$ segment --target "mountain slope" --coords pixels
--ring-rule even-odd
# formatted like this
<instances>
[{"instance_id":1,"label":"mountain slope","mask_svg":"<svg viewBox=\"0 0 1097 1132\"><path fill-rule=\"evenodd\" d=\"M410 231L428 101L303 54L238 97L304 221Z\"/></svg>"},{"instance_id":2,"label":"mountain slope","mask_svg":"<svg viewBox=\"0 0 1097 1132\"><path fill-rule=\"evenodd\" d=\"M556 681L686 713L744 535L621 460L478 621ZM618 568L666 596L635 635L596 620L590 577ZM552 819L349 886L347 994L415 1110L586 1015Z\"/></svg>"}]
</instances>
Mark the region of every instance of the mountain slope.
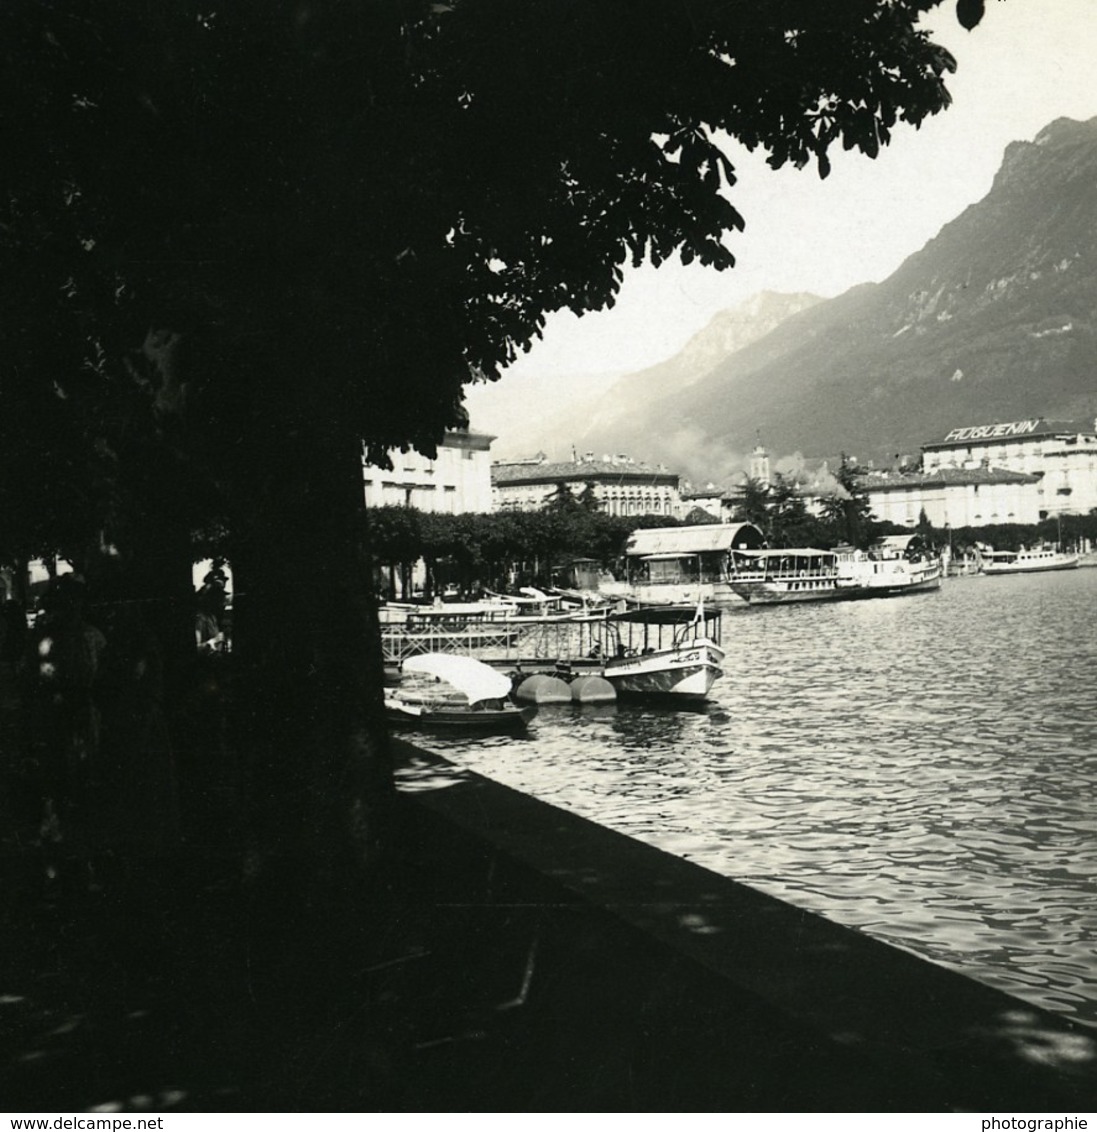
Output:
<instances>
[{"instance_id":1,"label":"mountain slope","mask_svg":"<svg viewBox=\"0 0 1097 1132\"><path fill-rule=\"evenodd\" d=\"M661 395L603 424L596 416L580 439L583 448L628 451L702 475L749 451L759 435L771 452L831 457L845 450L866 461L913 451L956 426L1035 416L1063 419L1092 417L1097 410L1097 118L1083 124L1060 118L1029 143L1011 143L989 194L953 221L883 283L864 285L793 315L765 337L733 353L687 387L667 382ZM683 467L683 440L694 457ZM632 377L615 386L631 388Z\"/></svg>"},{"instance_id":2,"label":"mountain slope","mask_svg":"<svg viewBox=\"0 0 1097 1132\"><path fill-rule=\"evenodd\" d=\"M789 294L763 292L737 307L720 312L673 357L646 369L618 380L593 403L571 411L572 435L600 434L608 438L627 428L630 419L664 397L668 390L682 391L707 375L728 356L767 336L788 318L823 301L820 297L804 293ZM611 444L606 451L627 451L638 456L643 454L635 449L615 447ZM567 428L567 420L557 422Z\"/></svg>"},{"instance_id":3,"label":"mountain slope","mask_svg":"<svg viewBox=\"0 0 1097 1132\"><path fill-rule=\"evenodd\" d=\"M485 394L475 389L466 396L476 426L499 432L496 457L526 454L541 449L559 460L569 457L574 449L585 452L584 437L599 436L598 454L624 451L643 459L647 443L621 447L617 438L628 434L631 421L643 418L650 404L661 399L668 389L682 389L710 373L724 358L766 335L790 316L824 300L815 295L764 292L736 307L721 311L672 358L626 377L598 375L589 378L553 379L545 390L536 381L516 382Z\"/></svg>"}]
</instances>

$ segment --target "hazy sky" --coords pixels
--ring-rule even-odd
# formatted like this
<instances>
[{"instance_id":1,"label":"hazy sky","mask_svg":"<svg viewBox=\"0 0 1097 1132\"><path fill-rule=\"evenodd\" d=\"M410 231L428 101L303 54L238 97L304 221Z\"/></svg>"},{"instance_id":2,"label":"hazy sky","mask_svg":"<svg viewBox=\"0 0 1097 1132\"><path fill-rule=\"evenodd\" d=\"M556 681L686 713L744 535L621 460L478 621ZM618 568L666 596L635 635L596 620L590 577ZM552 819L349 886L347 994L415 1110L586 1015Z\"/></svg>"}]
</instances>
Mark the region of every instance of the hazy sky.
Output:
<instances>
[{"instance_id":1,"label":"hazy sky","mask_svg":"<svg viewBox=\"0 0 1097 1132\"><path fill-rule=\"evenodd\" d=\"M916 129L898 125L889 146L874 160L838 149L832 153L833 171L823 182L812 167L771 171L760 152L730 151L739 177L731 197L746 221L746 231L728 237L738 265L725 273L674 263L629 272L615 309L582 317L564 314L551 317L543 339L504 376L499 389L470 389L472 425L500 431L512 397L521 390L533 396L552 376L633 372L672 355L719 310L732 307L762 290L809 291L829 298L860 282L883 280L953 218L988 192L1008 142L1030 139L1059 116L1083 120L1097 116L1097 0L989 0L982 25L968 33L955 22L955 0L947 0L933 15L938 39L953 53L959 67L948 83L954 104ZM563 382L558 390L568 396L574 383Z\"/></svg>"}]
</instances>

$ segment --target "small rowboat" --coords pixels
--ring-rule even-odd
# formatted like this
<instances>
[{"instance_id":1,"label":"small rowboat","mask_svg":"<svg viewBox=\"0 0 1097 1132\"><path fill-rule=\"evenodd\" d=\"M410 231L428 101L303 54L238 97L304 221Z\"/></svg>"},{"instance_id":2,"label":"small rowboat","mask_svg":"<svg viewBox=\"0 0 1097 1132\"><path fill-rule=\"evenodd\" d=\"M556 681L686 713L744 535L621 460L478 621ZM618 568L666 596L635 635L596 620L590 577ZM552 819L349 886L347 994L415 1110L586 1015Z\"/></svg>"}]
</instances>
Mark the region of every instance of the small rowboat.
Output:
<instances>
[{"instance_id":1,"label":"small rowboat","mask_svg":"<svg viewBox=\"0 0 1097 1132\"><path fill-rule=\"evenodd\" d=\"M523 731L537 710L532 707L519 707L510 700L511 679L475 658L447 654L433 653L410 657L402 663L402 672L424 678L407 687L385 689L384 704L387 718L391 724L419 727L471 731Z\"/></svg>"}]
</instances>

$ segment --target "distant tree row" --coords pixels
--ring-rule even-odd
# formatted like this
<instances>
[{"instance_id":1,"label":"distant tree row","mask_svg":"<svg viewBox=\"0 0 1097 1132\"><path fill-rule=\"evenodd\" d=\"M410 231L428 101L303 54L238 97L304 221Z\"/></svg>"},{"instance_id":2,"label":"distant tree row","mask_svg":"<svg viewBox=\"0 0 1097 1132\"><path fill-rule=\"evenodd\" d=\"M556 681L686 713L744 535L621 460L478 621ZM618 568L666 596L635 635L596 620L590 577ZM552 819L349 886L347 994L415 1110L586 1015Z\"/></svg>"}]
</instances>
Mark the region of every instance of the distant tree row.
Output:
<instances>
[{"instance_id":1,"label":"distant tree row","mask_svg":"<svg viewBox=\"0 0 1097 1132\"><path fill-rule=\"evenodd\" d=\"M370 509L367 519L377 584L381 594L411 593L413 566L421 560L425 566L424 596L430 598L447 586L455 586L460 593L471 594L481 588L504 589L513 585L548 585L564 580L566 569L576 558L591 559L607 569L623 555L629 534L638 527L679 525L676 519L660 515L610 516L557 493L541 511L525 512L434 514L396 505Z\"/></svg>"},{"instance_id":2,"label":"distant tree row","mask_svg":"<svg viewBox=\"0 0 1097 1132\"><path fill-rule=\"evenodd\" d=\"M1016 550L1023 546L1030 547L1041 543L1060 544L1065 548L1079 548L1086 542L1092 544L1097 543L1097 509L1085 515L1065 515L1060 518L1047 518L1036 524L1001 524L955 528L936 527L923 520L919 525L919 531L925 535L930 543L940 548L949 545L955 554L971 550L978 544L1000 550Z\"/></svg>"},{"instance_id":3,"label":"distant tree row","mask_svg":"<svg viewBox=\"0 0 1097 1132\"><path fill-rule=\"evenodd\" d=\"M552 585L566 581L569 566L577 559L591 559L605 569L613 569L624 555L628 537L635 528L681 526L680 521L664 515L610 516L601 511L592 486L577 494L564 483L549 495L540 511L450 514L426 513L400 505L370 509L368 522L377 591L386 596L412 593L414 565L423 562L422 593L427 599L453 586L462 594L517 585ZM756 524L772 547L814 546L825 550L843 544L866 548L875 538L906 529L873 518L868 497L858 481L859 469L844 457L836 474L836 490L822 504L819 515L809 513L802 487L794 478L777 475L770 484L748 479L733 514L736 521ZM943 546L945 538L929 529L929 540Z\"/></svg>"}]
</instances>

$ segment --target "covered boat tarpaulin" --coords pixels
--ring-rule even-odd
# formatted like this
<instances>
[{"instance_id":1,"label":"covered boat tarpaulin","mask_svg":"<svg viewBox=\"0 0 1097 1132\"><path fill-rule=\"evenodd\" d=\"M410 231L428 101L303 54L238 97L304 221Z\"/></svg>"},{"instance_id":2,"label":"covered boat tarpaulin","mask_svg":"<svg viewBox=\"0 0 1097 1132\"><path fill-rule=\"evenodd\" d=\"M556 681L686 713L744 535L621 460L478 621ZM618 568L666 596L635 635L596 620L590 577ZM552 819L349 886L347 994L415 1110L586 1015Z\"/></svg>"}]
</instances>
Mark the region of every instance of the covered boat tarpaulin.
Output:
<instances>
[{"instance_id":1,"label":"covered boat tarpaulin","mask_svg":"<svg viewBox=\"0 0 1097 1132\"><path fill-rule=\"evenodd\" d=\"M489 699L503 699L509 696L512 681L506 676L477 659L452 654L428 653L407 658L403 663L404 671L423 673L441 679L466 696L470 704Z\"/></svg>"},{"instance_id":2,"label":"covered boat tarpaulin","mask_svg":"<svg viewBox=\"0 0 1097 1132\"><path fill-rule=\"evenodd\" d=\"M723 552L733 549L753 549L763 547L765 540L760 529L749 523L732 524L708 524L692 526L638 529L630 535L626 551L628 557L677 557L695 554Z\"/></svg>"},{"instance_id":3,"label":"covered boat tarpaulin","mask_svg":"<svg viewBox=\"0 0 1097 1132\"><path fill-rule=\"evenodd\" d=\"M924 543L922 536L918 533L906 533L902 534L886 536L877 540L873 544L873 550L897 554L903 553L909 550L921 549Z\"/></svg>"}]
</instances>

